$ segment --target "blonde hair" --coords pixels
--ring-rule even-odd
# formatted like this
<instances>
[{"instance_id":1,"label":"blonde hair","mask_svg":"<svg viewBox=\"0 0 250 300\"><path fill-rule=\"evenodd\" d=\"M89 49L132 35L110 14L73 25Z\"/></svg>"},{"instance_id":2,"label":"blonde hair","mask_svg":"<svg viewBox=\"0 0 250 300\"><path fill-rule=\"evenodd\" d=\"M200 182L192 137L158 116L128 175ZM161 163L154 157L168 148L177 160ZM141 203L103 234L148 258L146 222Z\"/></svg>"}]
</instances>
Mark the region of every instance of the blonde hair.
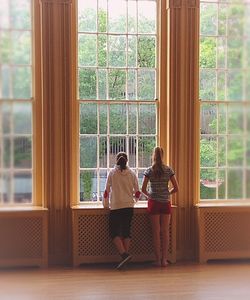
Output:
<instances>
[{"instance_id":1,"label":"blonde hair","mask_svg":"<svg viewBox=\"0 0 250 300\"><path fill-rule=\"evenodd\" d=\"M160 147L155 147L153 151L152 158L152 168L154 173L157 177L161 177L162 176L164 172L163 165L163 155L164 153L162 148Z\"/></svg>"}]
</instances>

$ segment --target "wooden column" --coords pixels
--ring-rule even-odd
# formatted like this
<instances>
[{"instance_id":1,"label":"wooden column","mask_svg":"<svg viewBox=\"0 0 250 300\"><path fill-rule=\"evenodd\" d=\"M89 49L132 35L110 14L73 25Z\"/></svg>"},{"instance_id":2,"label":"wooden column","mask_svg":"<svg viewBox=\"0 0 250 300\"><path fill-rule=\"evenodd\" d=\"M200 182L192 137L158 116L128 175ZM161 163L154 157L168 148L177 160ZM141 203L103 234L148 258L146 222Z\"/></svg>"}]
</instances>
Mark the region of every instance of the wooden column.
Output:
<instances>
[{"instance_id":1,"label":"wooden column","mask_svg":"<svg viewBox=\"0 0 250 300\"><path fill-rule=\"evenodd\" d=\"M49 210L49 264L66 264L70 263L71 259L70 210L70 138L70 115L72 96L72 85L70 84L72 75L71 68L71 41L72 35L71 31L72 5L71 0L40 0L41 10L42 46L42 75L43 109L43 152L44 195L45 205Z\"/></svg>"},{"instance_id":2,"label":"wooden column","mask_svg":"<svg viewBox=\"0 0 250 300\"><path fill-rule=\"evenodd\" d=\"M194 258L196 233L193 208L194 203L198 200L199 176L198 172L199 152L198 144L199 136L199 103L198 99L199 75L198 55L199 43L199 4L198 0L170 0L167 5L168 17L169 54L168 61L168 100L169 134L167 138L167 142L169 151L169 163L174 169L179 182L180 188L178 194L173 198L174 202L178 206L177 223L177 254L180 259L189 259Z\"/></svg>"}]
</instances>

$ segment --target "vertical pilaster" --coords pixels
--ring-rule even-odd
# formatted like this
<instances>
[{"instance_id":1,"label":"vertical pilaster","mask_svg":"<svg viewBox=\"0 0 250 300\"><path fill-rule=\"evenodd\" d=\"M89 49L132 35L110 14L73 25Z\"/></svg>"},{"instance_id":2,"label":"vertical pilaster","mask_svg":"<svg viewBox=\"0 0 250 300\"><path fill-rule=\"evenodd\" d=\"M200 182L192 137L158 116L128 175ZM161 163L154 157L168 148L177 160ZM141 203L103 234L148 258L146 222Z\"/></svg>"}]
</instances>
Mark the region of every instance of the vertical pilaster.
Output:
<instances>
[{"instance_id":1,"label":"vertical pilaster","mask_svg":"<svg viewBox=\"0 0 250 300\"><path fill-rule=\"evenodd\" d=\"M43 102L43 133L44 191L45 206L49 208L49 262L55 264L66 264L70 262L71 252L70 221L70 116L72 93L71 76L72 78L71 65L71 23L72 5L71 0L40 0L41 10L42 42L42 80Z\"/></svg>"},{"instance_id":2,"label":"vertical pilaster","mask_svg":"<svg viewBox=\"0 0 250 300\"><path fill-rule=\"evenodd\" d=\"M199 51L199 4L198 0L170 0L167 5L169 25L169 33L168 82L168 96L169 134L168 138L169 152L169 162L176 172L180 187L178 194L174 198L174 202L178 205L177 228L177 245L179 258L193 258L195 238L195 228L193 206L198 196L198 175L199 150L198 146L199 130L199 103L198 99L199 73L198 59Z\"/></svg>"}]
</instances>

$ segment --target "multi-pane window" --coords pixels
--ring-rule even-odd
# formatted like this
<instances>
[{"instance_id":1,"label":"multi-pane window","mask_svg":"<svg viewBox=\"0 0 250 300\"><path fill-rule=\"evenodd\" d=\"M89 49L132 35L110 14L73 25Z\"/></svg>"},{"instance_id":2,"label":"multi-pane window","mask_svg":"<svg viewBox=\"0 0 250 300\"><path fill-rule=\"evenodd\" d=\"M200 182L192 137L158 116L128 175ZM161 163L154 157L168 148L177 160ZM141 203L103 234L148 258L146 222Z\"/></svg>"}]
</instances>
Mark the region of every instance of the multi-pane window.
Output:
<instances>
[{"instance_id":1,"label":"multi-pane window","mask_svg":"<svg viewBox=\"0 0 250 300\"><path fill-rule=\"evenodd\" d=\"M157 129L157 66L157 0L78 0L78 94L79 116L79 161L80 201L97 201L101 199L108 171L114 166L116 154L120 151L124 151L128 154L130 167L134 169L138 176L142 178L143 172L151 163L152 148L156 145Z\"/></svg>"},{"instance_id":2,"label":"multi-pane window","mask_svg":"<svg viewBox=\"0 0 250 300\"><path fill-rule=\"evenodd\" d=\"M33 176L32 163L32 63L32 17L31 0L3 0L0 6L0 205L9 204L32 203L32 180Z\"/></svg>"},{"instance_id":3,"label":"multi-pane window","mask_svg":"<svg viewBox=\"0 0 250 300\"><path fill-rule=\"evenodd\" d=\"M200 6L200 96L201 100L200 119L200 162L201 166L200 173L200 199L229 200L250 199L250 20L249 16L250 10L250 1L224 1L220 0L214 1L206 1L202 0Z\"/></svg>"}]
</instances>

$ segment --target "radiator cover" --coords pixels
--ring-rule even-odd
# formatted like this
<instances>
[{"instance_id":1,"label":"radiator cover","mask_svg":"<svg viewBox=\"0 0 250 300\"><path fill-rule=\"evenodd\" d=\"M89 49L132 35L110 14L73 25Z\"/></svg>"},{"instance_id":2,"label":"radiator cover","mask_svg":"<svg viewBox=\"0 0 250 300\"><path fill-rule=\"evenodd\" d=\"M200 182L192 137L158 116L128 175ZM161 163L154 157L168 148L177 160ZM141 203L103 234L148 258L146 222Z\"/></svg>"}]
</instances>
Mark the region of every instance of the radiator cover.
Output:
<instances>
[{"instance_id":1,"label":"radiator cover","mask_svg":"<svg viewBox=\"0 0 250 300\"><path fill-rule=\"evenodd\" d=\"M77 207L72 209L72 214L73 220L72 224L73 248L73 265L76 266L85 263L117 262L120 258L113 244L108 232L108 212L101 208L85 209ZM133 261L145 261L154 259L150 222L145 208L135 208L135 211L132 226L132 233L131 253L133 256ZM175 209L173 208L172 218L170 228L169 259L173 264L176 260L176 224Z\"/></svg>"},{"instance_id":2,"label":"radiator cover","mask_svg":"<svg viewBox=\"0 0 250 300\"><path fill-rule=\"evenodd\" d=\"M214 259L227 259L250 258L250 236L249 232L250 224L250 206L235 206L204 207L199 207L198 210L199 243L199 262L205 262Z\"/></svg>"},{"instance_id":3,"label":"radiator cover","mask_svg":"<svg viewBox=\"0 0 250 300\"><path fill-rule=\"evenodd\" d=\"M32 209L6 210L0 210L0 267L27 266L38 266L45 267L48 263L48 241L47 236L48 232L47 219L47 211L44 209L40 209L30 208Z\"/></svg>"}]
</instances>

